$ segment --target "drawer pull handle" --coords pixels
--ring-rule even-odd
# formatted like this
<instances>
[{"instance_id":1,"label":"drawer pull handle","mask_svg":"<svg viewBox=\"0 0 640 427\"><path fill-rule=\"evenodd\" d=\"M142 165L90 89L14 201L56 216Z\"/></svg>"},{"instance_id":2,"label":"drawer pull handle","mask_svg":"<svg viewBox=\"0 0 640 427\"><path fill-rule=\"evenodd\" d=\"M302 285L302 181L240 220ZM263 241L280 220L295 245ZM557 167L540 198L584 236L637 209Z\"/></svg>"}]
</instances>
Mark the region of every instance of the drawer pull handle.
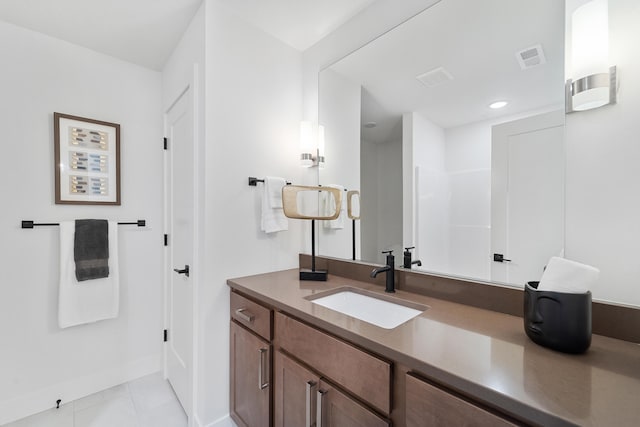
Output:
<instances>
[{"instance_id":1,"label":"drawer pull handle","mask_svg":"<svg viewBox=\"0 0 640 427\"><path fill-rule=\"evenodd\" d=\"M234 311L237 317L249 323L253 323L254 317L251 313L247 314L245 311L247 310L244 308L240 308Z\"/></svg>"},{"instance_id":2,"label":"drawer pull handle","mask_svg":"<svg viewBox=\"0 0 640 427\"><path fill-rule=\"evenodd\" d=\"M312 381L308 381L306 384L306 420L305 427L313 427L312 409L313 403L313 390L316 386L316 382Z\"/></svg>"},{"instance_id":3,"label":"drawer pull handle","mask_svg":"<svg viewBox=\"0 0 640 427\"><path fill-rule=\"evenodd\" d=\"M258 350L259 354L259 359L258 380L258 384L259 390L262 390L269 386L268 376L268 369L264 368L265 364L265 360L264 355L268 354L268 348L261 348ZM265 383L264 378L266 376L267 380ZM266 371L266 375L265 374Z\"/></svg>"},{"instance_id":4,"label":"drawer pull handle","mask_svg":"<svg viewBox=\"0 0 640 427\"><path fill-rule=\"evenodd\" d=\"M317 402L316 423L316 427L322 427L323 423L322 424L323 408L323 400L324 396L327 392L328 391L318 390L317 393Z\"/></svg>"}]
</instances>

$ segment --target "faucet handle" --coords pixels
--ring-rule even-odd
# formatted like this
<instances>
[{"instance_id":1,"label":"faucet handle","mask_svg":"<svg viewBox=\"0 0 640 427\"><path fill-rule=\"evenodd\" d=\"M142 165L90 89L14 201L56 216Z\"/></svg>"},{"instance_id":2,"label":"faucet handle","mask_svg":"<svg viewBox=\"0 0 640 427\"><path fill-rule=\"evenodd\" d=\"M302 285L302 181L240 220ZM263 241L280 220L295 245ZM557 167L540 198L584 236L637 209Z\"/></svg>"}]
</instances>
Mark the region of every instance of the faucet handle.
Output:
<instances>
[{"instance_id":1,"label":"faucet handle","mask_svg":"<svg viewBox=\"0 0 640 427\"><path fill-rule=\"evenodd\" d=\"M413 249L415 249L415 246L411 246L413 247L405 247L405 250L408 252Z\"/></svg>"},{"instance_id":2,"label":"faucet handle","mask_svg":"<svg viewBox=\"0 0 640 427\"><path fill-rule=\"evenodd\" d=\"M381 251L382 254L386 254L391 255L393 254L393 250L388 250L386 251Z\"/></svg>"}]
</instances>

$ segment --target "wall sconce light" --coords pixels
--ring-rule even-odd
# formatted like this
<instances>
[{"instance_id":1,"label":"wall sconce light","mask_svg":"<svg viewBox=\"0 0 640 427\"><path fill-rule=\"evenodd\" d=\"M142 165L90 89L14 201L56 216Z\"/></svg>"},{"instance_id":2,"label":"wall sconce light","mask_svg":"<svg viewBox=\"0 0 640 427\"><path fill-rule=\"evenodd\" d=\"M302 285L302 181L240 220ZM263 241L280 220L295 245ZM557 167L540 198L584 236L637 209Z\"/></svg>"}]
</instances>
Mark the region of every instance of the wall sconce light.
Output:
<instances>
[{"instance_id":1,"label":"wall sconce light","mask_svg":"<svg viewBox=\"0 0 640 427\"><path fill-rule=\"evenodd\" d=\"M565 89L566 113L582 111L616 103L617 76L615 66L609 66L608 59L608 0L592 0L577 8L573 13L571 19L571 77L566 80Z\"/></svg>"},{"instance_id":2,"label":"wall sconce light","mask_svg":"<svg viewBox=\"0 0 640 427\"><path fill-rule=\"evenodd\" d=\"M325 163L324 148L325 144L324 139L324 127L320 125L316 127L309 121L302 121L300 124L300 166L307 168L317 166L320 168L324 168Z\"/></svg>"}]
</instances>

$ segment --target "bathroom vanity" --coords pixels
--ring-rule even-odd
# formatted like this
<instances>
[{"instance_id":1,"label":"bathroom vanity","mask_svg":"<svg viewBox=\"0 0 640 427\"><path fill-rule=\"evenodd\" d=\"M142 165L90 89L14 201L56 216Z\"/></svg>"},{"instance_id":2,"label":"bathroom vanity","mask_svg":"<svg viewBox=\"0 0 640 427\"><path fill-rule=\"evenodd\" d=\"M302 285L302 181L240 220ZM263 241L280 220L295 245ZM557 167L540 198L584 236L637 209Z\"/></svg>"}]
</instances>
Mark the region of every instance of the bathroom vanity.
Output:
<instances>
[{"instance_id":1,"label":"bathroom vanity","mask_svg":"<svg viewBox=\"0 0 640 427\"><path fill-rule=\"evenodd\" d=\"M439 299L400 289L391 297L429 307L422 313L392 329L385 329L314 303L312 299L336 288L350 288L390 298L378 284L330 274L328 282L306 282L298 280L298 269L227 280L231 290L231 415L238 425L257 426L350 425L375 426L478 425L482 426L519 425L595 425L616 426L637 425L640 419L640 345L594 334L590 349L583 355L562 354L537 345L525 336L521 317Z\"/></svg>"}]
</instances>

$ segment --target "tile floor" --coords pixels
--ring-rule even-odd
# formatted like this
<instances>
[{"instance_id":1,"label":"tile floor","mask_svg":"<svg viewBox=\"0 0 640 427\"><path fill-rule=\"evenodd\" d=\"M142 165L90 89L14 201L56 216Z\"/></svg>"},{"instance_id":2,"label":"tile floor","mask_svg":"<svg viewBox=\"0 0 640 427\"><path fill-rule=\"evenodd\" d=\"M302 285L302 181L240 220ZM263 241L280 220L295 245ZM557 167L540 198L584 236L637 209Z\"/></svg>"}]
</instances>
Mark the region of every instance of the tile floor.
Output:
<instances>
[{"instance_id":1,"label":"tile floor","mask_svg":"<svg viewBox=\"0 0 640 427\"><path fill-rule=\"evenodd\" d=\"M181 427L187 427L187 418L171 387L159 372L94 394L78 400L61 405L60 409L53 409L7 424L1 427Z\"/></svg>"}]
</instances>

